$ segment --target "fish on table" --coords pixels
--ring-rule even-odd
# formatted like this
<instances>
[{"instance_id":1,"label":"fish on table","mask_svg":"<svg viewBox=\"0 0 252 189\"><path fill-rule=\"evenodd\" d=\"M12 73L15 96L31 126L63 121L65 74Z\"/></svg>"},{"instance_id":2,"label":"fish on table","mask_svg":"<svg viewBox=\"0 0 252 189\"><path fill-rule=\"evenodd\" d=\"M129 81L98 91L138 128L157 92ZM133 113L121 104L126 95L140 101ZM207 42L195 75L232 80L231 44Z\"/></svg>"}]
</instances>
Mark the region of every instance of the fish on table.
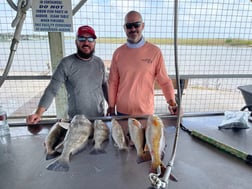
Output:
<instances>
[{"instance_id":1,"label":"fish on table","mask_svg":"<svg viewBox=\"0 0 252 189\"><path fill-rule=\"evenodd\" d=\"M95 120L94 123L94 132L93 136L94 146L90 154L93 154L106 153L106 152L102 146L103 142L109 139L109 128L106 123L101 120Z\"/></svg>"},{"instance_id":2,"label":"fish on table","mask_svg":"<svg viewBox=\"0 0 252 189\"><path fill-rule=\"evenodd\" d=\"M67 131L67 129L63 128L60 123L61 122L56 122L51 128L45 139L44 144L46 152L46 160L52 159L55 158L60 155L60 151L59 153L58 150L57 146L63 142L61 141L63 141Z\"/></svg>"},{"instance_id":3,"label":"fish on table","mask_svg":"<svg viewBox=\"0 0 252 189\"><path fill-rule=\"evenodd\" d=\"M139 163L151 160L151 158L150 153L144 151L145 141L145 131L142 125L137 119L133 118L128 118L128 128L130 139L133 143L137 152L137 163Z\"/></svg>"},{"instance_id":4,"label":"fish on table","mask_svg":"<svg viewBox=\"0 0 252 189\"><path fill-rule=\"evenodd\" d=\"M126 143L126 139L124 133L124 132L121 125L120 125L118 121L113 118L111 122L112 123L111 132L112 138L115 143L115 146L118 147L119 150L127 150L128 148Z\"/></svg>"},{"instance_id":5,"label":"fish on table","mask_svg":"<svg viewBox=\"0 0 252 189\"><path fill-rule=\"evenodd\" d=\"M145 132L146 142L148 149L151 155L151 165L150 172L155 173L157 173L158 169L161 168L161 172L164 173L165 169L165 167L162 163L162 158L164 154L165 142L164 130L164 126L162 121L161 118L156 115L150 115L148 118Z\"/></svg>"},{"instance_id":6,"label":"fish on table","mask_svg":"<svg viewBox=\"0 0 252 189\"><path fill-rule=\"evenodd\" d=\"M92 123L83 115L75 115L70 124L68 129L63 143L64 147L62 152L60 156L52 162L46 167L48 170L59 171L68 171L69 169L70 156L75 154L82 150L87 145L89 137L92 135L93 131Z\"/></svg>"}]
</instances>

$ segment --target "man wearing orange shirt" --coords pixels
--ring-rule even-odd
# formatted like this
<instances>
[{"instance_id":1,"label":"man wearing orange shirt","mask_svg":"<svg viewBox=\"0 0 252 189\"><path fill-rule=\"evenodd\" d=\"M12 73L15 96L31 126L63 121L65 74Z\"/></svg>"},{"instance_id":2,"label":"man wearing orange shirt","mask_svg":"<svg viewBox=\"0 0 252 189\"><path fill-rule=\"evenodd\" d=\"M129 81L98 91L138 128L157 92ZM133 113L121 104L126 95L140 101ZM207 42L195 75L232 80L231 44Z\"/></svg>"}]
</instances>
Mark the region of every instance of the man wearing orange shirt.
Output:
<instances>
[{"instance_id":1,"label":"man wearing orange shirt","mask_svg":"<svg viewBox=\"0 0 252 189\"><path fill-rule=\"evenodd\" d=\"M140 13L135 11L129 11L125 17L124 29L127 36L127 42L115 50L112 60L109 77L109 106L107 112L108 115L115 115L117 110L117 115L149 115L154 113L154 82L157 81L162 90L168 104L168 108L171 114L177 114L178 110L175 98L174 90L172 82L168 75L165 67L164 60L161 50L156 46L144 40L142 32L145 26Z\"/></svg>"}]
</instances>

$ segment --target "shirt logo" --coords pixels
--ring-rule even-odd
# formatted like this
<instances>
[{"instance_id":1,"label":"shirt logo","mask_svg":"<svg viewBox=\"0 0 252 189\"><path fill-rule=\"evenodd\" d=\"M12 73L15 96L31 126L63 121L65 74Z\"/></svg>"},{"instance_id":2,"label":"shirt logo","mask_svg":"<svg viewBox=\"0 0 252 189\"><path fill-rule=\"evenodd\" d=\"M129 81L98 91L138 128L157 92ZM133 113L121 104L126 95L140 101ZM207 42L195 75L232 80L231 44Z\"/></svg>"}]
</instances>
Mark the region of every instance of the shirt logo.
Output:
<instances>
[{"instance_id":1,"label":"shirt logo","mask_svg":"<svg viewBox=\"0 0 252 189\"><path fill-rule=\"evenodd\" d=\"M152 60L148 58L144 58L146 59L140 59L143 61L149 64L153 63L152 62Z\"/></svg>"}]
</instances>

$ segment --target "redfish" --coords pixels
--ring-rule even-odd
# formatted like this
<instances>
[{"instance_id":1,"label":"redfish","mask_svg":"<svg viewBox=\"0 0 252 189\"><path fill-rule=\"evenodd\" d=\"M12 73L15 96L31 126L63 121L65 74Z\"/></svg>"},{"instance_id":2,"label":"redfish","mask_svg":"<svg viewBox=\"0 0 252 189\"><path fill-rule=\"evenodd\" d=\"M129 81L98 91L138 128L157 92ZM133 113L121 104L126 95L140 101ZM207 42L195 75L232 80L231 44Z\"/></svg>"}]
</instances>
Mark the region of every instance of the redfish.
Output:
<instances>
[{"instance_id":1,"label":"redfish","mask_svg":"<svg viewBox=\"0 0 252 189\"><path fill-rule=\"evenodd\" d=\"M64 141L64 147L62 152L60 156L46 167L48 170L59 171L63 171L65 172L69 170L69 161L70 156L75 154L82 150L86 145L88 142L89 136L91 136L93 132L93 130L92 123L83 115L76 115L72 120L67 131Z\"/></svg>"},{"instance_id":2,"label":"redfish","mask_svg":"<svg viewBox=\"0 0 252 189\"><path fill-rule=\"evenodd\" d=\"M149 153L145 152L144 151L145 139L144 128L143 128L141 123L136 119L132 118L129 118L128 121L128 127L130 138L134 145L137 152L137 163L139 163L151 160L151 157Z\"/></svg>"},{"instance_id":3,"label":"redfish","mask_svg":"<svg viewBox=\"0 0 252 189\"><path fill-rule=\"evenodd\" d=\"M145 134L146 139L146 143L148 147L149 151L151 155L151 165L150 172L157 173L157 170L159 166L161 166L162 174L165 169L162 163L162 154L165 147L164 127L162 120L157 116L156 115L152 115L148 117L146 129Z\"/></svg>"},{"instance_id":4,"label":"redfish","mask_svg":"<svg viewBox=\"0 0 252 189\"><path fill-rule=\"evenodd\" d=\"M112 119L112 127L111 129L112 137L115 143L115 147L116 145L119 149L120 150L124 150L128 149L126 142L126 138L125 137L124 132L121 125L114 119Z\"/></svg>"},{"instance_id":5,"label":"redfish","mask_svg":"<svg viewBox=\"0 0 252 189\"><path fill-rule=\"evenodd\" d=\"M94 147L90 154L93 154L106 153L104 149L102 147L103 142L109 139L109 128L106 123L105 123L101 120L95 120L94 123L94 134L93 138L94 142Z\"/></svg>"}]
</instances>

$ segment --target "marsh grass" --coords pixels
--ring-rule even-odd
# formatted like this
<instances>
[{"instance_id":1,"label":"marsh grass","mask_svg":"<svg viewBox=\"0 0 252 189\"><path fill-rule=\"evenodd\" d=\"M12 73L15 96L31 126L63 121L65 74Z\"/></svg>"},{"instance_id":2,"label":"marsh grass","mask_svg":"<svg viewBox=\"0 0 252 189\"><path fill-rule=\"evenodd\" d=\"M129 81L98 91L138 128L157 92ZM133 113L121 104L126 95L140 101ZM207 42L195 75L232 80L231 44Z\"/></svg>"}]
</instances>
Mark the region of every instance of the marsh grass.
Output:
<instances>
[{"instance_id":1,"label":"marsh grass","mask_svg":"<svg viewBox=\"0 0 252 189\"><path fill-rule=\"evenodd\" d=\"M186 45L205 46L251 46L252 44L252 40L234 39L203 39L189 38L187 39L178 39L177 41L178 45ZM166 45L173 45L174 41L173 39L169 38L146 38L146 40L155 44ZM125 43L125 38L102 38L102 37L97 39L97 43L101 43L120 44Z\"/></svg>"},{"instance_id":2,"label":"marsh grass","mask_svg":"<svg viewBox=\"0 0 252 189\"><path fill-rule=\"evenodd\" d=\"M182 38L177 40L177 44L179 45L200 46L248 46L252 47L252 40L227 38L228 39L220 38L211 39L203 38ZM112 37L100 37L96 39L97 43L100 43L117 44L121 44L125 43L126 39L125 37L120 38ZM158 45L173 45L175 41L171 38L144 38L148 41ZM48 36L44 35L43 36L39 35L33 35L29 36L29 35L24 39L29 40L43 40L48 39ZM7 36L3 34L0 34L0 42L10 41L12 38L12 36ZM67 36L65 36L65 39L73 39L73 37Z\"/></svg>"}]
</instances>

